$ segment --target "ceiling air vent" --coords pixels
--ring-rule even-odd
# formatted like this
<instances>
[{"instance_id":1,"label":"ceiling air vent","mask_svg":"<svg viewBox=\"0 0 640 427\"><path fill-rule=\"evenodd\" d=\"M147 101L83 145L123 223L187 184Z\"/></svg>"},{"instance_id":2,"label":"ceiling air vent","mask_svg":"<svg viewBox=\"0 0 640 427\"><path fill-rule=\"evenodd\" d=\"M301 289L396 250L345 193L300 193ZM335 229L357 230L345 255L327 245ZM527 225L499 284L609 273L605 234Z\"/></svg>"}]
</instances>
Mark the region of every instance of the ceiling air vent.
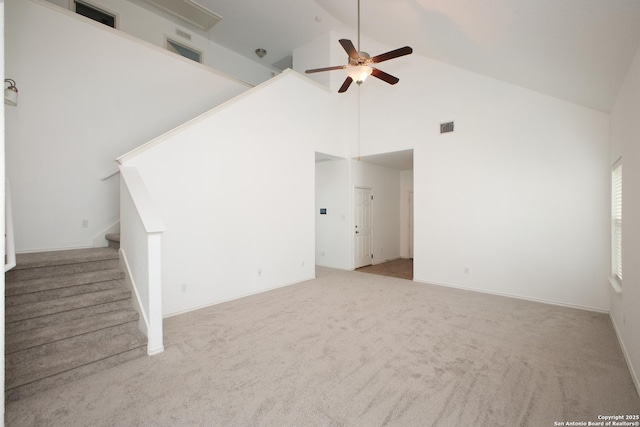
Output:
<instances>
[{"instance_id":1,"label":"ceiling air vent","mask_svg":"<svg viewBox=\"0 0 640 427\"><path fill-rule=\"evenodd\" d=\"M192 0L145 0L150 4L163 10L193 25L202 30L207 31L223 18Z\"/></svg>"},{"instance_id":2,"label":"ceiling air vent","mask_svg":"<svg viewBox=\"0 0 640 427\"><path fill-rule=\"evenodd\" d=\"M441 123L440 126L440 132L441 134L453 132L454 130L454 123L452 120L451 122Z\"/></svg>"}]
</instances>

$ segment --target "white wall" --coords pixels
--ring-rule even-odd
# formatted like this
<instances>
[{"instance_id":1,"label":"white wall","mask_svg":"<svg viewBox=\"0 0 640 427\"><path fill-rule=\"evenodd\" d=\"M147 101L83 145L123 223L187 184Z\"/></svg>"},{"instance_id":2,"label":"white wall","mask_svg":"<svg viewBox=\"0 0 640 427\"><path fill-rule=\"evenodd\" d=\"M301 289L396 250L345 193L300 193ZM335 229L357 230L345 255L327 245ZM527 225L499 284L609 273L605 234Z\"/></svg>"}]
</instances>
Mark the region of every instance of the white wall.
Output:
<instances>
[{"instance_id":1,"label":"white wall","mask_svg":"<svg viewBox=\"0 0 640 427\"><path fill-rule=\"evenodd\" d=\"M0 202L0 227L2 246L0 250L3 260L5 255L5 197L4 195L5 181L5 105L4 102L0 106L0 115L4 118L0 123L0 176L2 200ZM5 309L4 305L5 283L4 274L0 279L0 290L2 297L2 304L0 304L0 366L4 366L5 352ZM4 58L4 0L0 0L0 76L3 82L5 77L12 78L5 75ZM4 426L4 395L5 373L3 368L0 373L0 384L2 385L0 393L0 427Z\"/></svg>"},{"instance_id":2,"label":"white wall","mask_svg":"<svg viewBox=\"0 0 640 427\"><path fill-rule=\"evenodd\" d=\"M17 251L29 251L91 246L94 237L119 220L118 176L102 181L103 177L116 170L115 158L209 109L247 90L247 85L213 72L209 69L145 43L138 43L129 36L49 4L22 0L9 0L6 5L6 73L16 80L19 90L19 106L6 112L6 139L7 173L12 183ZM82 228L83 219L88 219L88 228Z\"/></svg>"},{"instance_id":3,"label":"white wall","mask_svg":"<svg viewBox=\"0 0 640 427\"><path fill-rule=\"evenodd\" d=\"M265 81L273 76L278 71L266 65L262 65L248 59L208 39L202 31L182 25L177 24L161 16L162 11L155 13L151 12L152 6L148 9L126 0L87 0L89 4L113 14L117 16L116 25L118 29L160 47L165 48L167 37L180 43L203 53L203 63L246 82L256 85ZM70 4L69 0L46 0L65 8L69 8ZM191 35L191 40L184 39L176 34L177 28ZM176 83L176 87L181 85Z\"/></svg>"},{"instance_id":4,"label":"white wall","mask_svg":"<svg viewBox=\"0 0 640 427\"><path fill-rule=\"evenodd\" d=\"M163 314L168 315L315 277L315 199L314 168L316 151L335 155L342 147L333 127L319 121L319 116L331 124L338 120L332 94L291 71L280 75L226 106L187 126L167 140L125 162L127 166L136 165L167 227L163 237Z\"/></svg>"},{"instance_id":5,"label":"white wall","mask_svg":"<svg viewBox=\"0 0 640 427\"><path fill-rule=\"evenodd\" d=\"M361 86L361 155L367 155L414 148L415 248L414 276L416 280L608 311L609 207L609 120L608 115L418 56L412 55L380 64L381 69L401 79L394 87L374 78ZM438 134L439 122L456 120L456 133L442 136ZM387 51L389 47L367 47L371 54ZM356 140L352 140L351 155L357 155ZM355 98L358 91L349 91L346 96Z\"/></svg>"},{"instance_id":6,"label":"white wall","mask_svg":"<svg viewBox=\"0 0 640 427\"><path fill-rule=\"evenodd\" d=\"M400 256L403 258L409 258L410 254L409 251L410 239L409 232L410 234L409 219L409 193L413 192L413 170L408 170L406 171L401 171L400 176L401 181L400 188L401 186L400 195L401 199L400 204Z\"/></svg>"},{"instance_id":7,"label":"white wall","mask_svg":"<svg viewBox=\"0 0 640 427\"><path fill-rule=\"evenodd\" d=\"M611 287L609 291L611 306L611 315L626 354L636 386L640 390L638 375L640 371L640 313L640 265L637 261L640 257L640 226L638 222L640 217L640 123L638 119L640 115L640 48L636 54L619 94L611 114L611 151L610 164L622 155L623 173L623 227L622 246L623 276L622 293L618 294Z\"/></svg>"},{"instance_id":8,"label":"white wall","mask_svg":"<svg viewBox=\"0 0 640 427\"><path fill-rule=\"evenodd\" d=\"M352 269L354 265L350 262L352 244L351 240L352 232L352 212L349 183L350 177L350 162L346 159L339 159L315 163L315 193L316 197L315 208L316 231L315 238L315 261L317 265L347 270ZM327 215L320 215L320 208L327 208Z\"/></svg>"},{"instance_id":9,"label":"white wall","mask_svg":"<svg viewBox=\"0 0 640 427\"><path fill-rule=\"evenodd\" d=\"M401 238L400 225L400 205L401 201L400 176L399 171L361 161L351 160L352 166L352 185L349 191L354 192L354 187L372 188L374 199L372 204L373 228L372 232L373 258L372 263L376 264L390 260L400 258L400 242Z\"/></svg>"}]
</instances>

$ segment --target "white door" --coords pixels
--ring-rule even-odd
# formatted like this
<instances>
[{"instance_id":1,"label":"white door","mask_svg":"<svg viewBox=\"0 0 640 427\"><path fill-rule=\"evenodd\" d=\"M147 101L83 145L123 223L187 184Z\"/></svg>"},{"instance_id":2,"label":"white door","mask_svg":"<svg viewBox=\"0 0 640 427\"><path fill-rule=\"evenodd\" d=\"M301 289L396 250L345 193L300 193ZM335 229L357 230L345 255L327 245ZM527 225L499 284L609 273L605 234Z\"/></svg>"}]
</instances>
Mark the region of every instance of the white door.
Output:
<instances>
[{"instance_id":1,"label":"white door","mask_svg":"<svg viewBox=\"0 0 640 427\"><path fill-rule=\"evenodd\" d=\"M408 229L409 235L409 258L413 260L413 248L414 244L413 240L414 236L414 219L413 210L414 206L413 197L413 192L409 192L409 231Z\"/></svg>"},{"instance_id":2,"label":"white door","mask_svg":"<svg viewBox=\"0 0 640 427\"><path fill-rule=\"evenodd\" d=\"M354 223L354 227L355 268L357 268L372 264L372 190L370 189L356 187L354 197L354 210L355 214Z\"/></svg>"}]
</instances>

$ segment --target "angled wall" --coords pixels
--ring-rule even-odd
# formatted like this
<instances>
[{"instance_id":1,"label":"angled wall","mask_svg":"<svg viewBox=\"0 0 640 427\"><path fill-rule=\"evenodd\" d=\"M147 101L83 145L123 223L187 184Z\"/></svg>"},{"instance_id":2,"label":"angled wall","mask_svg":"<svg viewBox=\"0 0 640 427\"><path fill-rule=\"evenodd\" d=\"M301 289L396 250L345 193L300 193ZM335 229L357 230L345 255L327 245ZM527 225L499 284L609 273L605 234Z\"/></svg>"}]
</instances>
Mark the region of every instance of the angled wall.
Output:
<instances>
[{"instance_id":1,"label":"angled wall","mask_svg":"<svg viewBox=\"0 0 640 427\"><path fill-rule=\"evenodd\" d=\"M146 142L209 109L247 90L250 86L177 56L48 3L28 0L11 0L6 3L6 75L16 80L19 90L19 106L6 112L6 139L7 173L13 187L17 250L22 252L92 246L94 238L119 220L118 177L101 180L118 169L113 161L117 156Z\"/></svg>"}]
</instances>

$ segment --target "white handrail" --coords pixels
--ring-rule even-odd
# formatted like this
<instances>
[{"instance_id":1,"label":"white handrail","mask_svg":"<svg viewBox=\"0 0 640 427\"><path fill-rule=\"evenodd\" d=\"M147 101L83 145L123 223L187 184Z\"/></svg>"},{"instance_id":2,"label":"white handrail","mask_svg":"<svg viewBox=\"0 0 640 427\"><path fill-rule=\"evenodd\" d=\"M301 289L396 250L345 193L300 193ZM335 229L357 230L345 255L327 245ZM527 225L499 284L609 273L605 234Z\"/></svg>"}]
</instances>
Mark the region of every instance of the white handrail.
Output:
<instances>
[{"instance_id":1,"label":"white handrail","mask_svg":"<svg viewBox=\"0 0 640 427\"><path fill-rule=\"evenodd\" d=\"M5 262L4 271L6 272L16 266L16 257L15 250L14 233L12 213L12 201L9 182L6 178L5 185Z\"/></svg>"},{"instance_id":2,"label":"white handrail","mask_svg":"<svg viewBox=\"0 0 640 427\"><path fill-rule=\"evenodd\" d=\"M140 175L135 167L125 166L120 166L121 188L121 251L127 262L130 278L136 292L136 296L140 299L140 305L146 325L148 342L147 353L151 355L163 352L162 287L162 234L165 230L165 226Z\"/></svg>"}]
</instances>

